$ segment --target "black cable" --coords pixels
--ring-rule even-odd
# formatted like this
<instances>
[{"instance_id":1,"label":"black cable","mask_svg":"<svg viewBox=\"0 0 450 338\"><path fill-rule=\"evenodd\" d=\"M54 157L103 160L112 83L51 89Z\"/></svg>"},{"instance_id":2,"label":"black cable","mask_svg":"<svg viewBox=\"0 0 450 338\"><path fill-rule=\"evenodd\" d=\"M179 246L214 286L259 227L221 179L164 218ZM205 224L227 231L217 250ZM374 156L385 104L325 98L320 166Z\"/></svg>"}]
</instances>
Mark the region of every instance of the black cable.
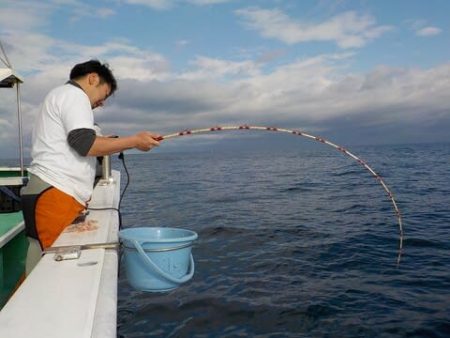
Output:
<instances>
[{"instance_id":1,"label":"black cable","mask_svg":"<svg viewBox=\"0 0 450 338\"><path fill-rule=\"evenodd\" d=\"M111 207L103 208L86 208L89 210L101 211L102 210L114 210L118 212L119 224L119 232L122 228L122 215L120 210L123 197L129 185L130 181L130 176L126 164L123 151L118 154L118 159L122 160L122 164L126 173L127 181L123 190L119 198L118 208ZM121 265L123 250L119 250L118 267L118 278L120 278Z\"/></svg>"},{"instance_id":2,"label":"black cable","mask_svg":"<svg viewBox=\"0 0 450 338\"><path fill-rule=\"evenodd\" d=\"M120 211L121 203L126 190L127 189L130 182L130 177L126 164L123 151L122 153L121 151L118 156L118 157L122 162L122 164L126 173L127 181L123 190L120 196L119 201L118 207L119 211L119 230L121 230L122 226L122 217ZM118 267L118 278L120 278L121 274L121 266L122 260L123 250L119 250Z\"/></svg>"},{"instance_id":3,"label":"black cable","mask_svg":"<svg viewBox=\"0 0 450 338\"><path fill-rule=\"evenodd\" d=\"M101 211L108 210L114 210L118 212L119 222L119 230L123 229L122 228L122 215L120 210L123 197L129 185L130 181L130 176L126 164L123 151L119 153L118 157L121 161L126 173L127 181L119 199L118 208L111 207L101 208L96 208L88 207L87 210Z\"/></svg>"},{"instance_id":4,"label":"black cable","mask_svg":"<svg viewBox=\"0 0 450 338\"><path fill-rule=\"evenodd\" d=\"M130 182L130 177L128 169L125 162L124 153L122 152L119 153L118 157L122 162L126 175L127 179L127 181L120 197L119 202L118 208L120 209L122 200L126 190L127 190L128 187Z\"/></svg>"}]
</instances>

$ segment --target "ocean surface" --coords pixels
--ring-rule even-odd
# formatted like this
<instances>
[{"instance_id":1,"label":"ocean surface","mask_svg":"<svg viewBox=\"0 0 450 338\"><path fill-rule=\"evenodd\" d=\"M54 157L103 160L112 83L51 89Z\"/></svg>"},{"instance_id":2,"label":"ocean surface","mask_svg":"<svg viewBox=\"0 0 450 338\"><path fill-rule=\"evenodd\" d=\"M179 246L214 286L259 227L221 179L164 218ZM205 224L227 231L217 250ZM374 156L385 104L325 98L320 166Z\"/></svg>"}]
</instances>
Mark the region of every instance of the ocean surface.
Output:
<instances>
[{"instance_id":1,"label":"ocean surface","mask_svg":"<svg viewBox=\"0 0 450 338\"><path fill-rule=\"evenodd\" d=\"M147 293L135 291L129 286L122 265L119 284L118 337L133 337L449 337L450 327L450 144L378 146L359 146L349 150L367 162L385 181L392 191L402 213L404 230L404 249L398 266L399 228L391 202L378 181L365 169L354 160L328 146L308 147L301 141L298 146L274 149L264 147L225 149L213 147L194 152L158 152L139 155L125 155L130 175L130 183L122 201L123 228L161 226L186 228L197 232L199 236L193 249L196 268L193 280L173 291L166 293ZM122 185L126 180L125 173L118 160L114 158L113 166L122 171Z\"/></svg>"}]
</instances>

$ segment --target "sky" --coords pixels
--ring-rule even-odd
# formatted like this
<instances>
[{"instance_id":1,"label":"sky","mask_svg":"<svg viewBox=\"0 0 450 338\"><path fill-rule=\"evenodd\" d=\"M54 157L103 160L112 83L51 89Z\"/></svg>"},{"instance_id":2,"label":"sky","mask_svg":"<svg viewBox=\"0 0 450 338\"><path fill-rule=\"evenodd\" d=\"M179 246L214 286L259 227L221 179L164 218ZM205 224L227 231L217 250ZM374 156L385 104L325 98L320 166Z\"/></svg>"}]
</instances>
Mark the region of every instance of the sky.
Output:
<instances>
[{"instance_id":1,"label":"sky","mask_svg":"<svg viewBox=\"0 0 450 338\"><path fill-rule=\"evenodd\" d=\"M11 63L24 80L21 90L24 131L25 154L29 154L33 121L47 92L66 81L71 68L76 64L93 58L109 64L117 78L119 89L95 114L104 134L128 135L144 129L165 134L187 129L242 124L280 127L299 130L323 137L343 146L371 144L450 142L450 1L444 0L303 0L104 0L92 1L70 0L0 0L0 39ZM0 97L0 157L10 157L17 153L17 125L14 90L1 89ZM203 142L218 142L223 135L212 135Z\"/></svg>"}]
</instances>

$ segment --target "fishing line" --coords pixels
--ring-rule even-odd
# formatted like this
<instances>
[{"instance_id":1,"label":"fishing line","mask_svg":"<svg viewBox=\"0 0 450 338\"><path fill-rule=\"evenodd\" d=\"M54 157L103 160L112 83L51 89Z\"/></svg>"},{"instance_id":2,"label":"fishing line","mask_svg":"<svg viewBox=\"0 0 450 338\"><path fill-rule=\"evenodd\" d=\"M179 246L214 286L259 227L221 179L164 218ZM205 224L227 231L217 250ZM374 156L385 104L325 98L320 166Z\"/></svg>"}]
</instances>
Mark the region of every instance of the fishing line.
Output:
<instances>
[{"instance_id":1,"label":"fishing line","mask_svg":"<svg viewBox=\"0 0 450 338\"><path fill-rule=\"evenodd\" d=\"M319 137L300 131L281 128L259 126L239 125L237 126L216 126L208 128L184 130L182 131L162 136L157 139L159 141L172 139L185 136L210 133L215 133L224 131L247 130L251 130L286 133L295 136L305 137L312 140L329 146L350 157L363 167L370 172L373 177L379 182L385 191L393 207L398 224L399 234L399 243L397 260L397 264L400 263L403 246L403 227L401 214L393 194L381 176L374 171L367 163L343 147L340 146L321 137Z\"/></svg>"}]
</instances>

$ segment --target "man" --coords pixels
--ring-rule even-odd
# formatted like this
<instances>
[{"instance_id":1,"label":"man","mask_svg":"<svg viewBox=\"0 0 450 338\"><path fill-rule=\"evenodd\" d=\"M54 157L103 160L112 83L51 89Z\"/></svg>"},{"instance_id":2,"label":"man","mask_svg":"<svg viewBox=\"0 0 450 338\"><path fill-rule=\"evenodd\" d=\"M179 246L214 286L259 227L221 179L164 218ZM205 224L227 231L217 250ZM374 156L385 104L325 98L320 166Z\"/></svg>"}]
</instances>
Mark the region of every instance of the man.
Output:
<instances>
[{"instance_id":1,"label":"man","mask_svg":"<svg viewBox=\"0 0 450 338\"><path fill-rule=\"evenodd\" d=\"M30 241L26 269L28 274L39 260L43 250L51 246L65 228L73 222L84 210L92 195L95 176L96 157L111 154L133 148L143 151L148 151L160 144L157 140L159 135L145 131L129 136L117 138L111 138L95 135L93 109L102 106L107 98L113 94L117 88L117 83L109 67L96 60L92 60L75 65L70 74L70 81L52 90L46 97L39 112L34 126L31 151L32 161L29 169L30 181L22 190L23 210L27 235Z\"/></svg>"}]
</instances>

